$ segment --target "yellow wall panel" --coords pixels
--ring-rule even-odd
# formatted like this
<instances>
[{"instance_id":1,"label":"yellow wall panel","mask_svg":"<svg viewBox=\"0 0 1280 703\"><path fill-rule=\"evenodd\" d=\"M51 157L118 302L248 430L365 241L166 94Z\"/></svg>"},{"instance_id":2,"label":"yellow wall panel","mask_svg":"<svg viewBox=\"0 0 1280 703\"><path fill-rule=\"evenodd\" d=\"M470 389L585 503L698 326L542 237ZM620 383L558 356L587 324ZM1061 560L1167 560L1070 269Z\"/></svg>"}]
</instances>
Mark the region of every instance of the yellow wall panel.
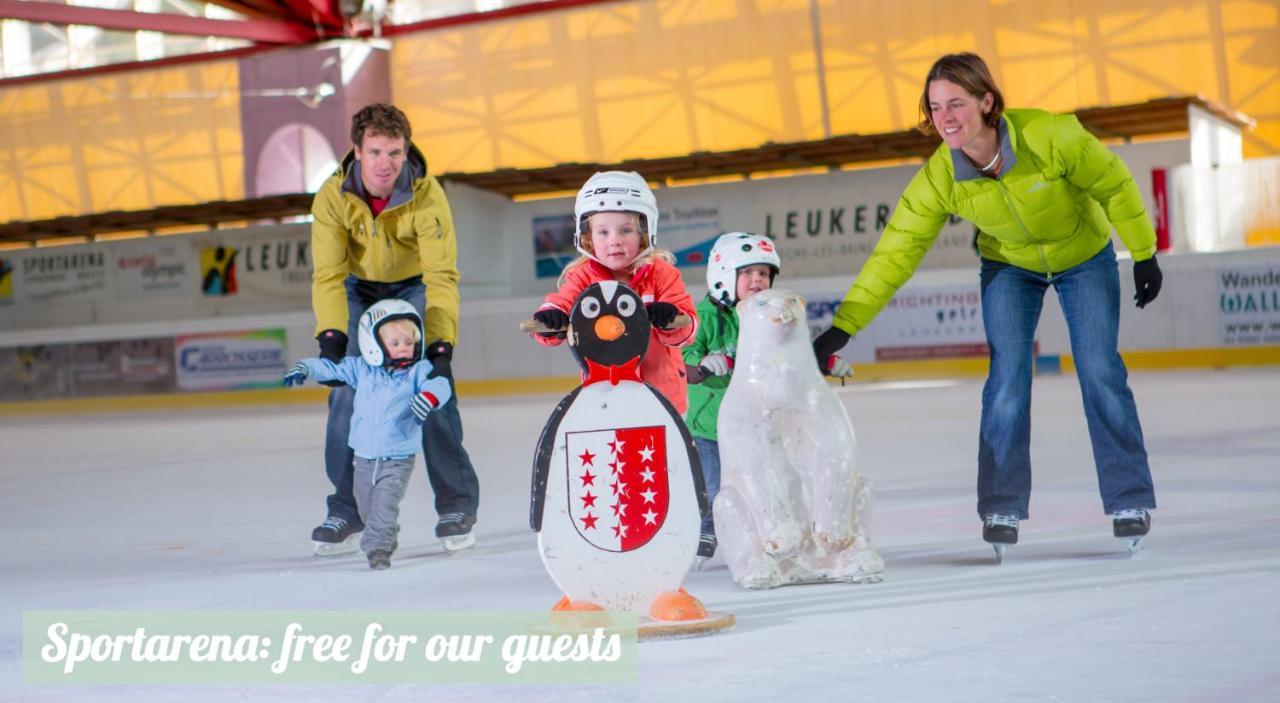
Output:
<instances>
[{"instance_id":1,"label":"yellow wall panel","mask_svg":"<svg viewBox=\"0 0 1280 703\"><path fill-rule=\"evenodd\" d=\"M1223 52L1228 67L1228 95L1221 98L1223 102L1258 120L1257 130L1245 135L1244 146L1247 157L1280 154L1280 3L1241 1L1223 1L1222 8L1222 21L1224 29Z\"/></svg>"},{"instance_id":2,"label":"yellow wall panel","mask_svg":"<svg viewBox=\"0 0 1280 703\"><path fill-rule=\"evenodd\" d=\"M431 148L437 169L471 171L582 160L609 161L822 137L822 98L808 1L653 0L618 3L397 39L395 54L432 56L433 70L413 72L413 90L403 90L397 73L396 95L410 95L409 115L439 118L419 139ZM917 104L926 70L941 53L974 49L988 60L1011 105L1065 111L1195 93L1241 110L1259 120L1259 129L1245 138L1246 156L1280 153L1280 84L1280 20L1277 3L1260 0L821 0L818 4L828 115L833 133L870 133L911 128L918 120ZM535 106L518 114L496 107L515 103L501 96L537 85L565 99L561 111L534 119ZM556 144L538 144L552 155L539 164L536 150L514 146L540 139L547 124L557 124L562 136ZM481 149L473 141L490 134L498 143ZM468 108L436 116L462 99ZM461 134L466 147L448 143ZM485 95L483 103L472 100L477 89Z\"/></svg>"},{"instance_id":3,"label":"yellow wall panel","mask_svg":"<svg viewBox=\"0 0 1280 703\"><path fill-rule=\"evenodd\" d=\"M822 53L816 54L810 0L622 0L395 37L391 55L393 97L415 124L415 137L436 173L664 156L821 138L825 116L834 134L880 132L914 127L923 77L941 53L973 49L987 58L1010 104L1062 111L1197 93L1256 118L1259 128L1245 137L1245 156L1280 155L1280 2L1265 0L818 0ZM0 221L243 197L238 73L233 60L0 89Z\"/></svg>"},{"instance_id":4,"label":"yellow wall panel","mask_svg":"<svg viewBox=\"0 0 1280 703\"><path fill-rule=\"evenodd\" d=\"M7 202L1 220L40 219L118 209L138 209L243 197L243 186L237 67L233 60L24 85L0 91L5 128L0 130L0 171L21 174L20 203Z\"/></svg>"},{"instance_id":5,"label":"yellow wall panel","mask_svg":"<svg viewBox=\"0 0 1280 703\"><path fill-rule=\"evenodd\" d=\"M645 0L514 19L398 38L392 52L394 95L415 125L415 138L438 171L475 171L575 161L607 161L746 147L766 142L821 137L807 2L742 3L725 0ZM483 133L494 142L478 149L472 141ZM554 100L534 99L534 92L554 96ZM473 101L477 90L483 91L483 102ZM466 146L447 143L460 138Z\"/></svg>"}]
</instances>

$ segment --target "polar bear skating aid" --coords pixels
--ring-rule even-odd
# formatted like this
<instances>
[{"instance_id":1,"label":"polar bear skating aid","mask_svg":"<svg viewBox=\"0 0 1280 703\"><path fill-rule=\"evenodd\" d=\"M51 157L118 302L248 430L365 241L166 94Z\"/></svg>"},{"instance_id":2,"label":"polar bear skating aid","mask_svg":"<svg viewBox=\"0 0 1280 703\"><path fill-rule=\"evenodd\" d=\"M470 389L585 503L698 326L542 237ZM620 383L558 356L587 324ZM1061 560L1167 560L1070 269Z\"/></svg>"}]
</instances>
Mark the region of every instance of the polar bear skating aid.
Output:
<instances>
[{"instance_id":1,"label":"polar bear skating aid","mask_svg":"<svg viewBox=\"0 0 1280 703\"><path fill-rule=\"evenodd\" d=\"M856 582L878 581L885 567L865 532L871 501L869 485L857 474L855 433L843 405L818 370L809 338L803 299L787 290L765 290L738 304L740 331L733 375L722 402L718 422L722 485L714 504L715 521L727 564L737 584L750 588L770 588L788 584L837 581Z\"/></svg>"}]
</instances>

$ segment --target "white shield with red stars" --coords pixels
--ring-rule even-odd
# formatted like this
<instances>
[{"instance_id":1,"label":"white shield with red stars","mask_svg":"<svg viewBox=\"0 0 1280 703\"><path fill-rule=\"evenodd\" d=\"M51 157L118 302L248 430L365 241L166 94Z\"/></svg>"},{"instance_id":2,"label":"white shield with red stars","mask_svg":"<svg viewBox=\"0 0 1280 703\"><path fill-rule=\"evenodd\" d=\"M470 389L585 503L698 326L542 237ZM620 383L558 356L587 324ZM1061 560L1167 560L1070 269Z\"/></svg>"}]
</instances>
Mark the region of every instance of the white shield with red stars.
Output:
<instances>
[{"instance_id":1,"label":"white shield with red stars","mask_svg":"<svg viewBox=\"0 0 1280 703\"><path fill-rule=\"evenodd\" d=\"M627 552L646 545L665 523L669 504L667 457L665 426L658 426L566 433L566 454L569 515L579 535L595 547L613 552Z\"/></svg>"},{"instance_id":2,"label":"white shield with red stars","mask_svg":"<svg viewBox=\"0 0 1280 703\"><path fill-rule=\"evenodd\" d=\"M651 388L631 380L613 384L605 381L584 386L560 419L555 434L544 438L552 443L538 549L552 579L570 600L590 602L612 610L646 614L658 594L679 589L695 558L701 519L692 471L696 468L696 450L686 441L682 418L659 401Z\"/></svg>"}]
</instances>

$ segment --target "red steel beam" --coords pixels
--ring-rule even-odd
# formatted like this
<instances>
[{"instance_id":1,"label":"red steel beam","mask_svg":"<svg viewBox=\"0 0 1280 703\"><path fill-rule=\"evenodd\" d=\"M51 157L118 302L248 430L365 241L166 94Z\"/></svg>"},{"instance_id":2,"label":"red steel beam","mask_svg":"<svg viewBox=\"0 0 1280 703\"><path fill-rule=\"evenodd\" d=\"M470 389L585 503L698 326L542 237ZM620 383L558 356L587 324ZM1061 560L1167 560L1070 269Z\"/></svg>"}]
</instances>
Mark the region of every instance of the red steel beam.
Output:
<instances>
[{"instance_id":1,"label":"red steel beam","mask_svg":"<svg viewBox=\"0 0 1280 703\"><path fill-rule=\"evenodd\" d=\"M337 6L337 0L276 0L281 4L288 8L295 21L318 22L332 28L341 28L344 24L342 16Z\"/></svg>"},{"instance_id":2,"label":"red steel beam","mask_svg":"<svg viewBox=\"0 0 1280 703\"><path fill-rule=\"evenodd\" d=\"M249 17L264 19L278 19L282 16L281 6L273 0L205 0L206 4L211 4L225 8Z\"/></svg>"},{"instance_id":3,"label":"red steel beam","mask_svg":"<svg viewBox=\"0 0 1280 703\"><path fill-rule=\"evenodd\" d=\"M123 31L153 31L170 34L234 38L272 44L303 44L317 41L318 35L312 26L283 21L259 20L219 20L171 14L145 13L123 10L113 10L20 0L0 0L0 19L12 19L59 25L84 25Z\"/></svg>"},{"instance_id":4,"label":"red steel beam","mask_svg":"<svg viewBox=\"0 0 1280 703\"><path fill-rule=\"evenodd\" d=\"M422 21L403 25L385 24L382 29L382 36L392 36L454 26L493 21L513 17L535 14L584 6L617 2L619 0L546 0L546 1L513 6L496 10L463 14Z\"/></svg>"}]
</instances>

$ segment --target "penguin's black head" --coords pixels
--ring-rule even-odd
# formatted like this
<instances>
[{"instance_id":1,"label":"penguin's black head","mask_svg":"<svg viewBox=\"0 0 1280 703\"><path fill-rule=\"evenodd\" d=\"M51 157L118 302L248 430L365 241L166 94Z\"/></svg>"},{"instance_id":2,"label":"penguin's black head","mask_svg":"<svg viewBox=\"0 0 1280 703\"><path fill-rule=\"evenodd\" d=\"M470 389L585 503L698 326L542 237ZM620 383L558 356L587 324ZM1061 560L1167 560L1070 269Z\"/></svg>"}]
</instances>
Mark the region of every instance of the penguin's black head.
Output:
<instances>
[{"instance_id":1,"label":"penguin's black head","mask_svg":"<svg viewBox=\"0 0 1280 703\"><path fill-rule=\"evenodd\" d=\"M568 340L580 365L586 369L585 359L604 366L619 366L644 355L649 345L650 324L639 295L626 285L612 281L605 281L590 285L579 295L571 312Z\"/></svg>"}]
</instances>

